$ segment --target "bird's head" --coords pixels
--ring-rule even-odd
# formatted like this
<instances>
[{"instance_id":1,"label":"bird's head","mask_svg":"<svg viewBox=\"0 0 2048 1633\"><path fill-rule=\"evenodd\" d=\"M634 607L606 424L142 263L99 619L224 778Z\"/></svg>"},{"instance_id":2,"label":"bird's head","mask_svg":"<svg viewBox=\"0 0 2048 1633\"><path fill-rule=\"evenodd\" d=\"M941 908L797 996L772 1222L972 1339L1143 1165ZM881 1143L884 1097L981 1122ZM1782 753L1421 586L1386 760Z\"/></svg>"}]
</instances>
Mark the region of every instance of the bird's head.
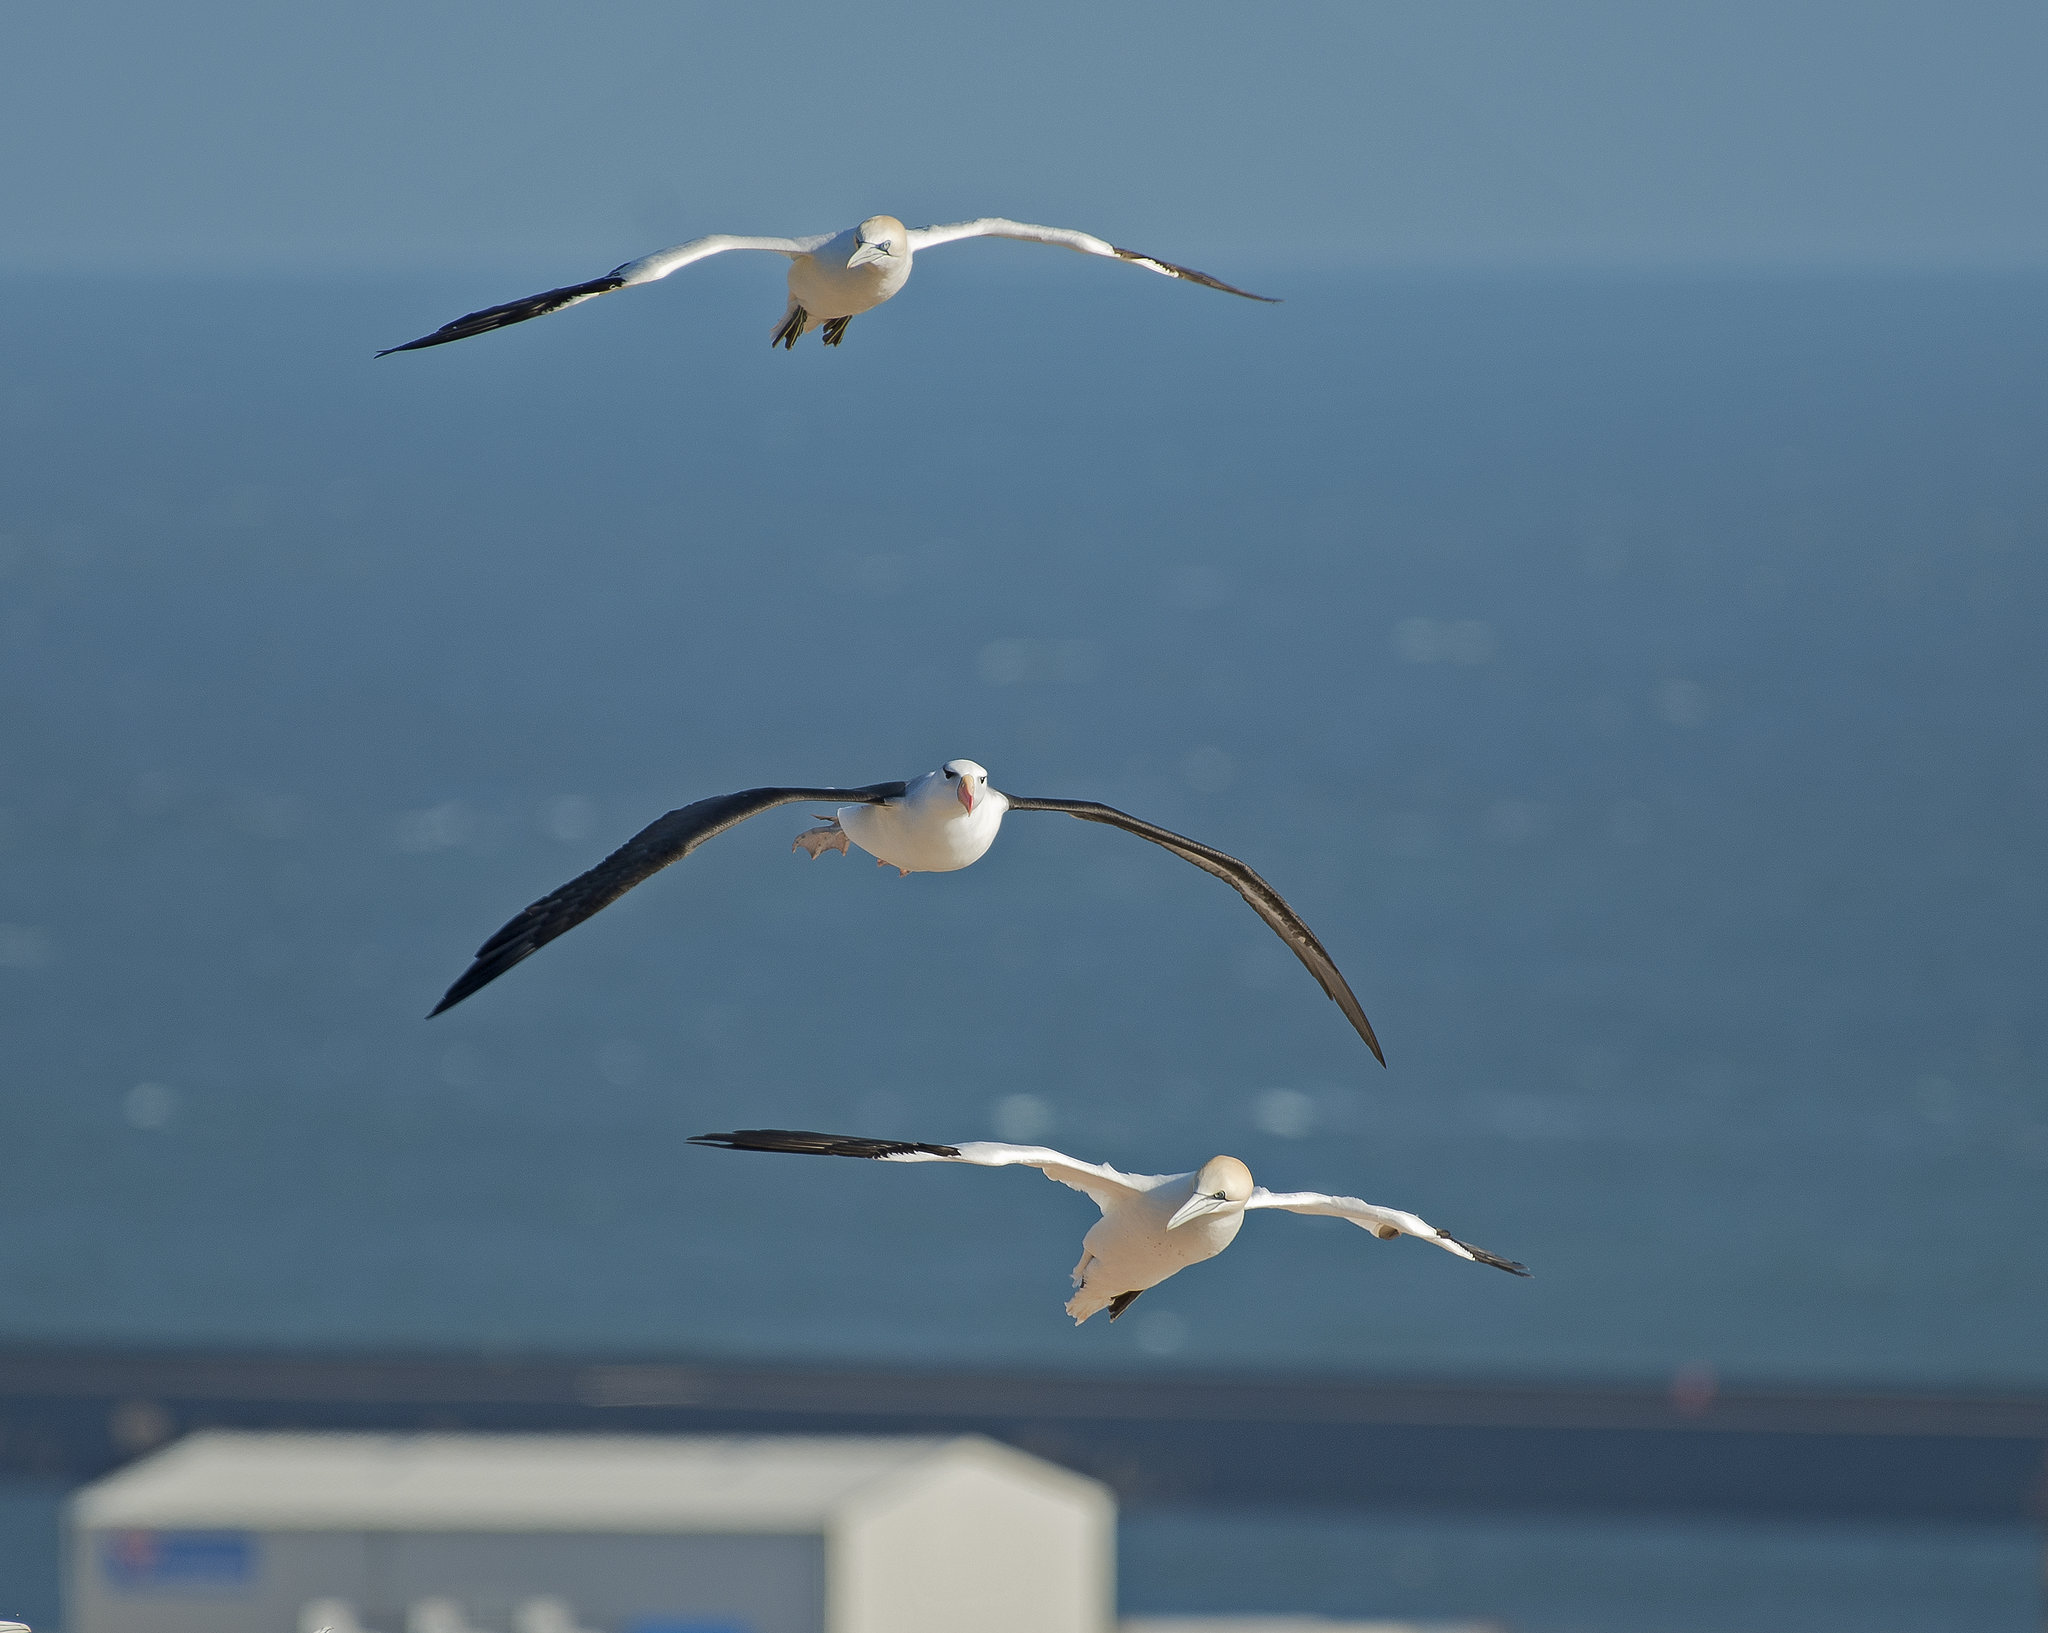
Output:
<instances>
[{"instance_id":1,"label":"bird's head","mask_svg":"<svg viewBox=\"0 0 2048 1633\"><path fill-rule=\"evenodd\" d=\"M951 788L959 803L970 815L988 794L988 772L977 763L963 758L947 761L939 773Z\"/></svg>"},{"instance_id":2,"label":"bird's head","mask_svg":"<svg viewBox=\"0 0 2048 1633\"><path fill-rule=\"evenodd\" d=\"M865 219L855 230L855 248L847 263L850 269L873 263L885 263L909 253L909 234L903 223L893 216L878 215Z\"/></svg>"},{"instance_id":3,"label":"bird's head","mask_svg":"<svg viewBox=\"0 0 2048 1633\"><path fill-rule=\"evenodd\" d=\"M1192 1219L1210 1214L1240 1211L1253 1194L1254 1182L1247 1166L1235 1157L1220 1154L1204 1164L1195 1177L1193 1192L1169 1220L1168 1229L1174 1229Z\"/></svg>"}]
</instances>

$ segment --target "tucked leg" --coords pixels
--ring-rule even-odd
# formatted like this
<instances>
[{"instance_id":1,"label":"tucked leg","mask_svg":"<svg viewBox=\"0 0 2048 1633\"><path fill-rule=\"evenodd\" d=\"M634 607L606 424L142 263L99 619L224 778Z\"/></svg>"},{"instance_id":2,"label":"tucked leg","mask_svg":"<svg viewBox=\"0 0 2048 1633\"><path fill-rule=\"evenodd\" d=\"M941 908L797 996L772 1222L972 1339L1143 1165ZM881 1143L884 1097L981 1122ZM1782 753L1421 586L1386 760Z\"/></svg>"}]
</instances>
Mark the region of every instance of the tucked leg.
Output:
<instances>
[{"instance_id":1,"label":"tucked leg","mask_svg":"<svg viewBox=\"0 0 2048 1633\"><path fill-rule=\"evenodd\" d=\"M835 850L844 855L848 853L849 837L835 819L829 819L821 826L800 833L794 840L792 849L803 849L814 861L824 851Z\"/></svg>"}]
</instances>

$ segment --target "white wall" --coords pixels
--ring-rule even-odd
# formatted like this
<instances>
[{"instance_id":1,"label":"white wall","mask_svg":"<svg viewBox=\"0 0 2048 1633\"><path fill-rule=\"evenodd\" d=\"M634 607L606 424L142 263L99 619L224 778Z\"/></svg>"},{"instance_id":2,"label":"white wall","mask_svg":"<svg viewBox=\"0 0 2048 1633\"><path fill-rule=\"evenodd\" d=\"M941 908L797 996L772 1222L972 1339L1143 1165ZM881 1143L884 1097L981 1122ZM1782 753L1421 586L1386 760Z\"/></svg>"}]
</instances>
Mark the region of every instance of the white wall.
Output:
<instances>
[{"instance_id":1,"label":"white wall","mask_svg":"<svg viewBox=\"0 0 2048 1633\"><path fill-rule=\"evenodd\" d=\"M837 1520L828 1539L828 1633L1105 1633L1113 1625L1115 1510L1105 1488L990 1443L962 1443L906 1474L860 1494Z\"/></svg>"}]
</instances>

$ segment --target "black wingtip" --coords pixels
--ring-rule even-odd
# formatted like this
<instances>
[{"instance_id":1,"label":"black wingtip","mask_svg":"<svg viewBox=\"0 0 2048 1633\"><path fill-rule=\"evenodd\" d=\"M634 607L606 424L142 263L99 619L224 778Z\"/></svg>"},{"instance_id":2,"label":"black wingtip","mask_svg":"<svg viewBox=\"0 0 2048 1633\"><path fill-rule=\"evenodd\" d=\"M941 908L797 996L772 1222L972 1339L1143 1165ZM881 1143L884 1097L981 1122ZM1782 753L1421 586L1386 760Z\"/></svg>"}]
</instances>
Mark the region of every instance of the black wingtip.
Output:
<instances>
[{"instance_id":1,"label":"black wingtip","mask_svg":"<svg viewBox=\"0 0 2048 1633\"><path fill-rule=\"evenodd\" d=\"M535 950L532 946L520 948L510 957L478 958L444 994L427 1018L431 1019L460 1003L496 979Z\"/></svg>"},{"instance_id":2,"label":"black wingtip","mask_svg":"<svg viewBox=\"0 0 2048 1633\"><path fill-rule=\"evenodd\" d=\"M1459 1247L1472 1256L1475 1261L1526 1279L1533 1279L1533 1274L1521 1263L1503 1258L1452 1236L1447 1232L1439 1230L1439 1236Z\"/></svg>"},{"instance_id":3,"label":"black wingtip","mask_svg":"<svg viewBox=\"0 0 2048 1633\"><path fill-rule=\"evenodd\" d=\"M589 298L625 287L625 280L611 273L604 277L579 284L554 289L523 299L469 313L416 340L378 352L376 356L446 344L549 314Z\"/></svg>"},{"instance_id":4,"label":"black wingtip","mask_svg":"<svg viewBox=\"0 0 2048 1633\"><path fill-rule=\"evenodd\" d=\"M843 1136L803 1130L754 1129L690 1136L689 1143L726 1149L878 1159L904 1155L920 1154L941 1157L957 1157L960 1153L956 1147L909 1141L897 1141L857 1136Z\"/></svg>"},{"instance_id":5,"label":"black wingtip","mask_svg":"<svg viewBox=\"0 0 2048 1633\"><path fill-rule=\"evenodd\" d=\"M1230 284L1198 270L1164 260L1158 257L1116 246L1110 246L1118 257L1157 269L1169 276L1240 297L1268 304L1281 304L1280 298L1263 296Z\"/></svg>"},{"instance_id":6,"label":"black wingtip","mask_svg":"<svg viewBox=\"0 0 2048 1633\"><path fill-rule=\"evenodd\" d=\"M1337 1002L1356 1031L1383 1069L1387 1067L1387 1060L1375 1031L1358 1001L1324 950L1316 943L1316 949L1328 963L1330 972L1338 986L1333 988L1322 972L1304 958L1304 962L1332 1000ZM1339 988L1344 996L1339 999Z\"/></svg>"},{"instance_id":7,"label":"black wingtip","mask_svg":"<svg viewBox=\"0 0 2048 1633\"><path fill-rule=\"evenodd\" d=\"M447 343L462 336L437 332L406 343L377 351L374 355L377 358L398 353Z\"/></svg>"},{"instance_id":8,"label":"black wingtip","mask_svg":"<svg viewBox=\"0 0 2048 1633\"><path fill-rule=\"evenodd\" d=\"M1387 1068L1387 1060L1374 1030L1346 985L1343 995L1351 1001L1348 1005L1341 1001L1320 972L1310 965L1310 971L1325 988L1326 994L1343 1009L1360 1037L1366 1044L1373 1056L1383 1068ZM1330 967L1334 973L1335 967L1333 961ZM1337 978L1341 984L1342 978L1340 973Z\"/></svg>"},{"instance_id":9,"label":"black wingtip","mask_svg":"<svg viewBox=\"0 0 2048 1633\"><path fill-rule=\"evenodd\" d=\"M488 982L496 972L492 972L478 979L478 968L473 965L462 977L447 990L426 1018L432 1019L463 1001Z\"/></svg>"}]
</instances>

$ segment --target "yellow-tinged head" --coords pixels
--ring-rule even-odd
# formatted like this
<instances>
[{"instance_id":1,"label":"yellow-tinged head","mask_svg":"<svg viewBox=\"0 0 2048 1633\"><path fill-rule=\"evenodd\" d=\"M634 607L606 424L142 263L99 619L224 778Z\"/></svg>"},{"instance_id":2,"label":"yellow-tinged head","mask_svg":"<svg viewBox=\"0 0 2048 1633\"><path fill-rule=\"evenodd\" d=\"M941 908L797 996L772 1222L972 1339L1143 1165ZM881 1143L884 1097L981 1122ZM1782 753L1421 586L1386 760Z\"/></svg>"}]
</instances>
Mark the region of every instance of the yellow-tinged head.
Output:
<instances>
[{"instance_id":1,"label":"yellow-tinged head","mask_svg":"<svg viewBox=\"0 0 2048 1633\"><path fill-rule=\"evenodd\" d=\"M899 219L885 214L866 218L855 230L856 246L847 263L849 268L906 257L910 254L908 230Z\"/></svg>"},{"instance_id":2,"label":"yellow-tinged head","mask_svg":"<svg viewBox=\"0 0 2048 1633\"><path fill-rule=\"evenodd\" d=\"M1206 1162L1194 1177L1192 1193L1169 1220L1168 1229L1176 1228L1191 1219L1209 1214L1241 1210L1256 1188L1248 1167L1238 1159L1220 1154Z\"/></svg>"}]
</instances>

